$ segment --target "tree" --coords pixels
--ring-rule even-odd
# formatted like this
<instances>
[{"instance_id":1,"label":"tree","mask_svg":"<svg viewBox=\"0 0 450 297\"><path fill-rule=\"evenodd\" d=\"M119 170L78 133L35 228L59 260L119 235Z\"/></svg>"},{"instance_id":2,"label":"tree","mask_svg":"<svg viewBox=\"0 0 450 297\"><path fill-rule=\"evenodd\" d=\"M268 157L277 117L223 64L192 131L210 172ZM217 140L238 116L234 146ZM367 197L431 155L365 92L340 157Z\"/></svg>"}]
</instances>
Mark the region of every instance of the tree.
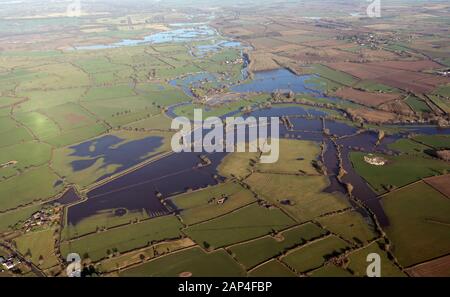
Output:
<instances>
[{"instance_id":1,"label":"tree","mask_svg":"<svg viewBox=\"0 0 450 297\"><path fill-rule=\"evenodd\" d=\"M41 255L40 254L38 261L39 261L39 265L42 265L44 262L44 257Z\"/></svg>"},{"instance_id":2,"label":"tree","mask_svg":"<svg viewBox=\"0 0 450 297\"><path fill-rule=\"evenodd\" d=\"M209 249L210 248L210 244L208 242L204 241L203 244L203 245L205 249Z\"/></svg>"}]
</instances>

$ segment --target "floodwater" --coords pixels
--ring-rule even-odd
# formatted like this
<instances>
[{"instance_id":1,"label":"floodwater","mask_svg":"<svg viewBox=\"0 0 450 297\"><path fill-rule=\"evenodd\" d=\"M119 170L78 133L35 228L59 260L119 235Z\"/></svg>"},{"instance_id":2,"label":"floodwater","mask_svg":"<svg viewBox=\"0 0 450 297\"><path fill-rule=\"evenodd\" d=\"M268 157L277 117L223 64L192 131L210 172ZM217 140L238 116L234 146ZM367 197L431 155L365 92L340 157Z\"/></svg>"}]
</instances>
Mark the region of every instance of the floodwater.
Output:
<instances>
[{"instance_id":1,"label":"floodwater","mask_svg":"<svg viewBox=\"0 0 450 297\"><path fill-rule=\"evenodd\" d=\"M73 151L69 156L82 158L71 162L72 171L80 171L88 168L95 164L99 159L103 162L100 168L105 168L111 165L119 166L114 171L101 177L100 179L106 178L118 172L125 170L142 162L146 159L148 159L157 155L155 152L163 143L163 138L158 136L153 136L126 142L125 140L113 135L107 135L99 138L81 143L70 147Z\"/></svg>"},{"instance_id":2,"label":"floodwater","mask_svg":"<svg viewBox=\"0 0 450 297\"><path fill-rule=\"evenodd\" d=\"M210 39L212 37L217 35L217 32L212 28L206 25L198 25L190 26L187 24L186 28L179 28L167 31L151 34L146 36L142 39L125 39L121 41L115 43L109 44L100 44L84 46L77 46L73 48L76 50L95 50L117 48L131 46L136 46L148 44L175 43L204 40Z\"/></svg>"},{"instance_id":3,"label":"floodwater","mask_svg":"<svg viewBox=\"0 0 450 297\"><path fill-rule=\"evenodd\" d=\"M61 204L62 205L66 205L74 203L80 201L81 199L74 188L70 188L59 198L58 199L51 202L52 204L57 203Z\"/></svg>"},{"instance_id":4,"label":"floodwater","mask_svg":"<svg viewBox=\"0 0 450 297\"><path fill-rule=\"evenodd\" d=\"M110 209L120 209L119 215L126 211L139 211L144 210L151 216L159 216L175 211L173 205L162 205L159 196L168 197L176 194L217 184L224 179L218 176L217 168L226 153L207 154L212 164L199 168L201 153L183 153L170 155L104 184L87 193L88 200L70 207L68 211L68 223L74 224L100 211ZM376 195L362 177L355 172L348 156L355 149L371 152L388 152L387 145L403 136L399 135L386 137L381 144L377 145L377 135L373 132L357 133L359 129L342 122L325 120L325 128L320 117L327 114L323 111L296 106L257 110L249 115L258 117L289 116L295 130L289 131L281 125L280 137L325 142L327 148L324 154L324 163L327 168L330 184L324 191L345 193L346 189L337 179L339 168L336 148L332 141L322 133L323 128L329 129L330 133L339 137L337 143L342 146L343 165L348 174L344 178L344 182L349 182L354 186L353 195L365 203L376 216L383 226L388 225L389 221ZM97 160L102 159L105 167L112 164L120 165L113 174L131 167L154 155L155 150L162 145L162 139L154 137L128 142L114 136L105 136L101 138L71 147L75 152L71 155L81 158L70 163L74 171L80 171L93 165ZM149 35L140 40L123 40L113 44L84 46L76 47L77 50L90 50L172 42L181 42L211 40L211 44L198 45L194 50L201 55L219 50L224 47L243 48L239 42L213 40L218 35L215 30L204 24L181 24L172 30ZM254 73L253 80L230 86L231 91L242 93L256 92L271 93L278 90L283 92L291 91L339 102L343 100L325 96L311 80L315 75L296 75L285 68ZM219 83L214 75L209 73L197 73L171 81L170 84L182 88L187 95L193 96L190 87L199 85L204 82ZM433 126L412 126L400 126L405 131L428 134L449 134L450 129L440 129ZM62 203L73 203L77 192L68 190L61 198ZM248 57L241 52L244 59L244 66L242 70L242 79L248 79ZM176 117L173 105L168 112L169 116ZM105 175L100 179L105 179L111 175Z\"/></svg>"},{"instance_id":5,"label":"floodwater","mask_svg":"<svg viewBox=\"0 0 450 297\"><path fill-rule=\"evenodd\" d=\"M189 189L193 190L206 187L210 185L215 185L223 179L217 176L217 168L226 153L217 153L208 155L211 162L211 166L197 167L201 162L200 157L201 153L182 153L171 155L163 158L96 188L88 193L88 200L82 203L70 207L68 214L68 223L75 224L83 219L96 213L102 210L120 208L125 208L131 211L137 211L146 210L149 215L156 216L167 214L172 210L162 205L158 197L157 193L161 193L164 198L170 196L187 191Z\"/></svg>"},{"instance_id":6,"label":"floodwater","mask_svg":"<svg viewBox=\"0 0 450 297\"><path fill-rule=\"evenodd\" d=\"M248 82L231 87L231 91L244 93L253 92L271 93L277 90L284 91L292 90L295 93L309 93L317 95L323 95L319 91L314 89L314 84L306 82L315 75L305 75L299 76L286 69L277 69L275 70L255 72L254 75L254 79Z\"/></svg>"}]
</instances>

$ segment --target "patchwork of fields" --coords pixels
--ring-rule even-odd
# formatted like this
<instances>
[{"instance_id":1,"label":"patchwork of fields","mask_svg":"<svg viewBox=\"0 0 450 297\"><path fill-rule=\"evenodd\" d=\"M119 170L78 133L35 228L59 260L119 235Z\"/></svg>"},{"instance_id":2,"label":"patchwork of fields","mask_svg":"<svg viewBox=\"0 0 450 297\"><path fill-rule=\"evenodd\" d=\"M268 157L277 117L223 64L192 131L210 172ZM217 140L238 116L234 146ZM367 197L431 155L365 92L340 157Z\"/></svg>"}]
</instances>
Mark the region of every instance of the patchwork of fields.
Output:
<instances>
[{"instance_id":1,"label":"patchwork of fields","mask_svg":"<svg viewBox=\"0 0 450 297\"><path fill-rule=\"evenodd\" d=\"M284 1L274 10L272 1L248 2L238 7L225 1L210 0L208 4L164 3L88 3L79 17L65 16L66 4L56 1L50 10L44 0L27 2L27 10L17 0L6 3L0 14L0 256L21 259L18 269L2 270L0 276L66 276L68 254L78 253L88 276L257 277L365 277L368 254L380 254L382 276L449 276L450 230L450 98L448 17L449 3L389 3L383 4L384 18L367 18L359 13L360 3L336 1ZM180 116L193 120L195 109L202 109L204 117L252 116L280 118L279 160L271 164L261 163L262 152L201 152L173 154L171 146L173 118Z\"/></svg>"}]
</instances>

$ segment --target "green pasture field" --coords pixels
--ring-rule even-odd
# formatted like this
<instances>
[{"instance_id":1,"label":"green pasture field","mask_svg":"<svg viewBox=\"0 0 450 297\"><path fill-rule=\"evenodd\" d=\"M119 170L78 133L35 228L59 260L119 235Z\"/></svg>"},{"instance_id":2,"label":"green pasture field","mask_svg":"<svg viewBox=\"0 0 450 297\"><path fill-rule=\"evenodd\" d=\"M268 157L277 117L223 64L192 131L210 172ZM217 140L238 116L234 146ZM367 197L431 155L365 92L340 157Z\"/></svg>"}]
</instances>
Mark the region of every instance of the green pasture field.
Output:
<instances>
[{"instance_id":1,"label":"green pasture field","mask_svg":"<svg viewBox=\"0 0 450 297\"><path fill-rule=\"evenodd\" d=\"M18 91L32 90L37 89L43 90L50 89L54 89L56 85L60 89L74 87L86 86L90 84L89 77L87 74L69 63L55 63L53 64L49 64L41 65L26 69L32 73L26 79L21 81L18 88Z\"/></svg>"},{"instance_id":2,"label":"green pasture field","mask_svg":"<svg viewBox=\"0 0 450 297\"><path fill-rule=\"evenodd\" d=\"M74 103L67 103L65 104L59 105L45 110L45 114L54 121L55 121L62 131L66 131L91 125L95 124L96 118L94 117L82 107L78 104Z\"/></svg>"},{"instance_id":3,"label":"green pasture field","mask_svg":"<svg viewBox=\"0 0 450 297\"><path fill-rule=\"evenodd\" d=\"M110 99L88 102L83 102L82 105L98 117L114 127L119 127L130 123L148 118L161 113L161 110L149 100L141 96L136 96L132 97L120 98L114 99Z\"/></svg>"},{"instance_id":4,"label":"green pasture field","mask_svg":"<svg viewBox=\"0 0 450 297\"><path fill-rule=\"evenodd\" d=\"M4 117L0 117L0 134L2 134L9 131L14 130L20 126L10 117L8 116L2 116Z\"/></svg>"},{"instance_id":5,"label":"green pasture field","mask_svg":"<svg viewBox=\"0 0 450 297\"><path fill-rule=\"evenodd\" d=\"M450 96L450 84L446 84L446 85L439 86L433 93L441 96L449 98Z\"/></svg>"},{"instance_id":6,"label":"green pasture field","mask_svg":"<svg viewBox=\"0 0 450 297\"><path fill-rule=\"evenodd\" d=\"M240 185L236 183L230 182L211 187L197 191L179 195L169 199L177 208L181 210L180 214L184 223L190 225L211 219L225 214L256 201L255 197L249 190L245 189ZM222 204L218 204L217 200L226 197L226 201Z\"/></svg>"},{"instance_id":7,"label":"green pasture field","mask_svg":"<svg viewBox=\"0 0 450 297\"><path fill-rule=\"evenodd\" d=\"M122 271L119 275L125 277L139 276L158 277L177 277L182 273L190 273L195 277L230 277L245 276L245 271L223 250L219 250L212 253L206 253L199 248L196 247L159 258L133 268Z\"/></svg>"},{"instance_id":8,"label":"green pasture field","mask_svg":"<svg viewBox=\"0 0 450 297\"><path fill-rule=\"evenodd\" d=\"M386 229L387 234L393 245L393 252L401 264L406 267L450 253L450 238L448 235L450 221L448 215L450 212L450 200L427 184L421 182L389 194L382 199L382 205L390 221L390 225Z\"/></svg>"},{"instance_id":9,"label":"green pasture field","mask_svg":"<svg viewBox=\"0 0 450 297\"><path fill-rule=\"evenodd\" d=\"M422 135L412 138L415 140L428 146L432 147L436 149L449 149L450 147L450 135Z\"/></svg>"},{"instance_id":10,"label":"green pasture field","mask_svg":"<svg viewBox=\"0 0 450 297\"><path fill-rule=\"evenodd\" d=\"M415 112L422 113L426 112L427 113L432 111L428 105L427 106L426 102L414 96L408 96L405 100L405 101Z\"/></svg>"},{"instance_id":11,"label":"green pasture field","mask_svg":"<svg viewBox=\"0 0 450 297\"><path fill-rule=\"evenodd\" d=\"M120 82L121 81L117 75L113 72L100 72L92 74L91 75L91 79L94 85L102 85L115 84Z\"/></svg>"},{"instance_id":12,"label":"green pasture field","mask_svg":"<svg viewBox=\"0 0 450 297\"><path fill-rule=\"evenodd\" d=\"M202 69L201 69L193 64L190 63L185 65L181 65L177 67L170 68L158 69L156 71L156 76L161 79L164 79L175 78L181 75L196 73L202 72Z\"/></svg>"},{"instance_id":13,"label":"green pasture field","mask_svg":"<svg viewBox=\"0 0 450 297\"><path fill-rule=\"evenodd\" d=\"M87 168L82 170L76 171L73 170L71 163L78 160L88 160L91 158L72 156L74 149L68 146L55 149L53 154L52 165L56 172L65 177L70 182L82 186L82 187L87 186L95 182L100 178L107 174L110 174L116 171L120 166L120 164L110 164L106 166L105 165L103 158L97 159L94 164ZM124 140L118 145L122 145L132 141L139 140L149 137L155 136L163 138L163 145L155 150L154 152L149 152L147 156L143 156L142 162L151 156L160 153L168 152L170 149L170 138L172 134L169 132L144 132L146 133L131 131L116 131L108 135L112 135Z\"/></svg>"},{"instance_id":14,"label":"green pasture field","mask_svg":"<svg viewBox=\"0 0 450 297\"><path fill-rule=\"evenodd\" d=\"M325 263L326 259L325 257L329 256L334 253L338 253L339 254L345 251L349 247L344 241L337 237L333 236L330 236L325 238L315 241L305 246L299 248L290 252L285 256L281 258L282 262L283 262L294 269L298 272L307 272L313 269L319 268L321 266Z\"/></svg>"},{"instance_id":15,"label":"green pasture field","mask_svg":"<svg viewBox=\"0 0 450 297\"><path fill-rule=\"evenodd\" d=\"M1 140L0 147L5 147L33 140L33 138L26 128L20 126L13 120L9 117L0 117L0 136Z\"/></svg>"},{"instance_id":16,"label":"green pasture field","mask_svg":"<svg viewBox=\"0 0 450 297\"><path fill-rule=\"evenodd\" d=\"M381 277L395 277L406 276L403 272L388 259L387 253L380 248L378 242L372 242L371 244L363 248L356 251L350 253L347 257L349 261L348 268L355 276L359 276L363 277L367 275L367 272L366 272L368 264L367 260L367 256L372 253L377 253L381 258Z\"/></svg>"},{"instance_id":17,"label":"green pasture field","mask_svg":"<svg viewBox=\"0 0 450 297\"><path fill-rule=\"evenodd\" d=\"M445 113L450 114L450 103L448 99L443 98L439 96L433 95L429 95L428 97L441 109L445 112Z\"/></svg>"},{"instance_id":18,"label":"green pasture field","mask_svg":"<svg viewBox=\"0 0 450 297\"><path fill-rule=\"evenodd\" d=\"M367 154L358 152L352 152L350 155L350 159L358 174L362 176L371 186L377 193L381 194L387 192L386 188L391 186L398 187L404 186L424 178L442 174L443 171L450 170L450 164L446 162L435 159L427 158L423 158L416 156L407 155L393 156L382 156L388 160L388 164L381 166L376 166L366 163L363 158Z\"/></svg>"},{"instance_id":19,"label":"green pasture field","mask_svg":"<svg viewBox=\"0 0 450 297\"><path fill-rule=\"evenodd\" d=\"M214 249L266 235L272 232L286 229L295 224L295 222L278 209L270 209L260 206L256 203L240 209L224 216L202 223L190 226L182 231L200 245L210 249Z\"/></svg>"},{"instance_id":20,"label":"green pasture field","mask_svg":"<svg viewBox=\"0 0 450 297\"><path fill-rule=\"evenodd\" d=\"M113 253L113 249L117 249L121 253L135 249L144 247L156 242L165 240L179 238L181 235L180 229L182 226L179 220L174 216L169 215L148 220L136 224L132 224L112 229L102 232L82 237L78 239L61 243L61 254L65 257L70 253L75 252L83 257L87 256L93 261L98 261L108 256L108 250Z\"/></svg>"},{"instance_id":21,"label":"green pasture field","mask_svg":"<svg viewBox=\"0 0 450 297\"><path fill-rule=\"evenodd\" d=\"M354 88L361 89L362 89L369 92L379 92L394 93L398 93L402 92L400 90L390 86L368 80L363 80L354 85Z\"/></svg>"},{"instance_id":22,"label":"green pasture field","mask_svg":"<svg viewBox=\"0 0 450 297\"><path fill-rule=\"evenodd\" d=\"M83 101L93 101L109 99L121 98L132 97L136 95L136 93L133 89L129 84L123 84L121 85L110 86L102 87L93 87L88 90L83 99Z\"/></svg>"},{"instance_id":23,"label":"green pasture field","mask_svg":"<svg viewBox=\"0 0 450 297\"><path fill-rule=\"evenodd\" d=\"M268 260L284 253L288 250L305 243L308 241L318 238L326 234L325 230L312 223L307 223L307 224L296 227L286 231L281 232L275 237L269 236L246 243L236 245L228 248L236 259L248 269L250 269Z\"/></svg>"},{"instance_id":24,"label":"green pasture field","mask_svg":"<svg viewBox=\"0 0 450 297\"><path fill-rule=\"evenodd\" d=\"M4 181L0 182L0 211L14 208L18 206L30 203L36 200L45 200L55 195L62 190L62 185L55 186L55 182L60 179L46 166L41 166L27 171L19 175Z\"/></svg>"},{"instance_id":25,"label":"green pasture field","mask_svg":"<svg viewBox=\"0 0 450 297\"><path fill-rule=\"evenodd\" d=\"M46 269L54 266L59 264L58 259L55 254L55 228L49 228L43 230L35 231L27 233L19 237L14 239L18 250L22 255L26 255L30 256L31 260L34 264L38 266L42 269ZM42 265L39 261L42 256ZM28 254L31 253L31 256Z\"/></svg>"},{"instance_id":26,"label":"green pasture field","mask_svg":"<svg viewBox=\"0 0 450 297\"><path fill-rule=\"evenodd\" d=\"M10 115L11 111L11 108L0 108L0 118L6 117Z\"/></svg>"},{"instance_id":27,"label":"green pasture field","mask_svg":"<svg viewBox=\"0 0 450 297\"><path fill-rule=\"evenodd\" d=\"M28 112L26 113L14 114L15 119L20 122L31 130L34 135L40 139L43 140L59 135L60 129L56 123L51 119L47 116L39 112Z\"/></svg>"},{"instance_id":28,"label":"green pasture field","mask_svg":"<svg viewBox=\"0 0 450 297\"><path fill-rule=\"evenodd\" d=\"M189 238L184 238L178 240L159 243L143 249L138 250L111 258L100 262L99 266L99 270L103 272L108 272L116 270L120 267L120 268L129 266L131 264L138 263L142 262L142 254L147 259L153 258L185 248L195 245Z\"/></svg>"},{"instance_id":29,"label":"green pasture field","mask_svg":"<svg viewBox=\"0 0 450 297\"><path fill-rule=\"evenodd\" d=\"M163 114L158 114L147 118L143 119L132 123L125 126L125 128L139 129L152 130L170 130L171 128L171 123L172 123L171 119Z\"/></svg>"},{"instance_id":30,"label":"green pasture field","mask_svg":"<svg viewBox=\"0 0 450 297\"><path fill-rule=\"evenodd\" d=\"M349 206L348 202L345 196L341 194L333 194L322 192L329 184L328 178L324 176L302 176L258 173L254 173L244 181L263 199L272 203L282 208L299 222L305 222L326 213L343 209ZM291 203L281 203L287 201Z\"/></svg>"},{"instance_id":31,"label":"green pasture field","mask_svg":"<svg viewBox=\"0 0 450 297\"><path fill-rule=\"evenodd\" d=\"M150 218L144 209L140 211L128 212L124 215L118 216L114 214L115 208L110 210L105 210L95 214L82 220L74 226L74 225L66 223L61 235L63 239L70 239L88 234L89 233L93 233L104 228L109 229L113 227L147 219ZM67 212L70 212L70 207L69 207Z\"/></svg>"},{"instance_id":32,"label":"green pasture field","mask_svg":"<svg viewBox=\"0 0 450 297\"><path fill-rule=\"evenodd\" d=\"M60 134L60 135L46 139L46 142L54 146L58 147L62 147L70 145L81 142L88 139L101 135L107 131L107 127L103 124L98 123L94 123L94 124L78 128L65 131Z\"/></svg>"},{"instance_id":33,"label":"green pasture field","mask_svg":"<svg viewBox=\"0 0 450 297\"><path fill-rule=\"evenodd\" d=\"M284 139L280 139L280 149L279 158L277 162L270 164L259 163L255 166L258 171L274 173L299 173L315 175L319 174L313 166L311 161L317 160L321 150L319 145L317 142L309 141L304 141Z\"/></svg>"},{"instance_id":34,"label":"green pasture field","mask_svg":"<svg viewBox=\"0 0 450 297\"><path fill-rule=\"evenodd\" d=\"M62 89L52 90L44 90L46 91L38 90L29 91L18 93L23 97L29 98L29 100L25 102L20 104L15 110L15 112L20 113L18 112L36 111L38 110L45 111L49 108L60 105L70 102L74 102L82 98L83 94L86 92L87 88L83 87L77 88Z\"/></svg>"},{"instance_id":35,"label":"green pasture field","mask_svg":"<svg viewBox=\"0 0 450 297\"><path fill-rule=\"evenodd\" d=\"M157 85L145 83L141 83L136 86L137 92L147 100L153 103L158 106L163 106L167 107L174 104L182 102L190 101L191 99L180 89L176 87L166 84ZM161 89L158 88L161 87Z\"/></svg>"},{"instance_id":36,"label":"green pasture field","mask_svg":"<svg viewBox=\"0 0 450 297\"><path fill-rule=\"evenodd\" d=\"M218 171L222 176L230 178L235 177L239 179L242 179L248 176L252 171L251 162L257 162L259 159L259 153L242 152L244 153L232 153L227 155L222 161L218 167Z\"/></svg>"},{"instance_id":37,"label":"green pasture field","mask_svg":"<svg viewBox=\"0 0 450 297\"><path fill-rule=\"evenodd\" d=\"M102 56L96 56L94 57L88 57L80 59L76 61L75 60L75 64L82 68L85 72L87 72L91 74L103 72L107 72L109 73L122 70L124 68L126 68L130 66L124 65L112 64L106 57Z\"/></svg>"},{"instance_id":38,"label":"green pasture field","mask_svg":"<svg viewBox=\"0 0 450 297\"><path fill-rule=\"evenodd\" d=\"M367 221L363 218L361 214L355 211L351 211L329 216L316 219L322 226L324 228L332 232L341 236L349 241L353 241L357 244L361 244L366 243L376 237L373 228L369 226Z\"/></svg>"},{"instance_id":39,"label":"green pasture field","mask_svg":"<svg viewBox=\"0 0 450 297\"><path fill-rule=\"evenodd\" d=\"M352 274L348 271L341 267L339 267L333 264L327 264L310 273L311 278L312 277L352 277Z\"/></svg>"},{"instance_id":40,"label":"green pasture field","mask_svg":"<svg viewBox=\"0 0 450 297\"><path fill-rule=\"evenodd\" d=\"M13 229L17 226L18 226L30 217L34 213L38 211L41 207L42 206L32 206L11 211L10 211L6 213L0 214L0 232L5 232L9 230Z\"/></svg>"},{"instance_id":41,"label":"green pasture field","mask_svg":"<svg viewBox=\"0 0 450 297\"><path fill-rule=\"evenodd\" d=\"M306 79L306 83L312 84L318 89L322 91L330 92L334 92L338 90L339 88L343 86L343 85L336 82L328 79L324 77L313 77L307 80Z\"/></svg>"},{"instance_id":42,"label":"green pasture field","mask_svg":"<svg viewBox=\"0 0 450 297\"><path fill-rule=\"evenodd\" d=\"M389 148L394 150L399 151L402 153L414 155L420 155L424 156L425 151L430 149L429 147L412 140L408 139L399 139L399 140L395 142L388 145Z\"/></svg>"},{"instance_id":43,"label":"green pasture field","mask_svg":"<svg viewBox=\"0 0 450 297\"><path fill-rule=\"evenodd\" d=\"M296 277L297 275L284 265L277 260L273 259L263 264L248 272L249 277Z\"/></svg>"},{"instance_id":44,"label":"green pasture field","mask_svg":"<svg viewBox=\"0 0 450 297\"><path fill-rule=\"evenodd\" d=\"M37 142L33 141L1 148L0 149L0 164L6 163L10 161L17 161L18 163L12 167L15 169L21 171L28 168L32 166L38 166L43 165L49 162L51 158L51 146L45 143Z\"/></svg>"},{"instance_id":45,"label":"green pasture field","mask_svg":"<svg viewBox=\"0 0 450 297\"><path fill-rule=\"evenodd\" d=\"M323 77L336 83L338 83L347 86L351 86L357 82L358 82L358 79L350 75L340 71L334 70L326 66L318 64L317 64L313 66L313 72Z\"/></svg>"},{"instance_id":46,"label":"green pasture field","mask_svg":"<svg viewBox=\"0 0 450 297\"><path fill-rule=\"evenodd\" d=\"M24 100L24 98L14 97L0 96L0 108L4 108L12 105L23 100Z\"/></svg>"}]
</instances>

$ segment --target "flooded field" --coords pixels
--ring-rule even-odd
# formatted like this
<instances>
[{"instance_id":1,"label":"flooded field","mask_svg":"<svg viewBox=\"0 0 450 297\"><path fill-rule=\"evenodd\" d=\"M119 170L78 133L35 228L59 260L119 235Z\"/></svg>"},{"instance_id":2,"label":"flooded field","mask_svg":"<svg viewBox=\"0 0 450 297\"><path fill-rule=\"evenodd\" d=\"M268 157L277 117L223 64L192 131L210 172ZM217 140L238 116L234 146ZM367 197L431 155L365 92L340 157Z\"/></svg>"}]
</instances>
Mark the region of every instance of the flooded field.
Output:
<instances>
[{"instance_id":1,"label":"flooded field","mask_svg":"<svg viewBox=\"0 0 450 297\"><path fill-rule=\"evenodd\" d=\"M113 135L107 135L96 139L84 142L80 144L70 147L74 152L69 156L81 158L70 163L74 172L79 171L89 168L98 161L102 161L102 168L105 168L111 165L117 167L107 175L101 177L99 180L106 178L116 173L127 169L142 162L146 159L156 156L158 153L154 152L163 144L163 138L155 136L145 138L126 142L122 139Z\"/></svg>"},{"instance_id":2,"label":"flooded field","mask_svg":"<svg viewBox=\"0 0 450 297\"><path fill-rule=\"evenodd\" d=\"M185 28L178 28L171 30L158 33L154 33L144 37L143 39L125 39L119 42L111 44L100 44L85 46L77 46L73 48L76 50L96 50L116 48L124 47L129 46L136 46L148 44L173 43L187 42L190 41L206 40L216 35L218 33L213 29L206 25L198 25L184 24Z\"/></svg>"}]
</instances>

